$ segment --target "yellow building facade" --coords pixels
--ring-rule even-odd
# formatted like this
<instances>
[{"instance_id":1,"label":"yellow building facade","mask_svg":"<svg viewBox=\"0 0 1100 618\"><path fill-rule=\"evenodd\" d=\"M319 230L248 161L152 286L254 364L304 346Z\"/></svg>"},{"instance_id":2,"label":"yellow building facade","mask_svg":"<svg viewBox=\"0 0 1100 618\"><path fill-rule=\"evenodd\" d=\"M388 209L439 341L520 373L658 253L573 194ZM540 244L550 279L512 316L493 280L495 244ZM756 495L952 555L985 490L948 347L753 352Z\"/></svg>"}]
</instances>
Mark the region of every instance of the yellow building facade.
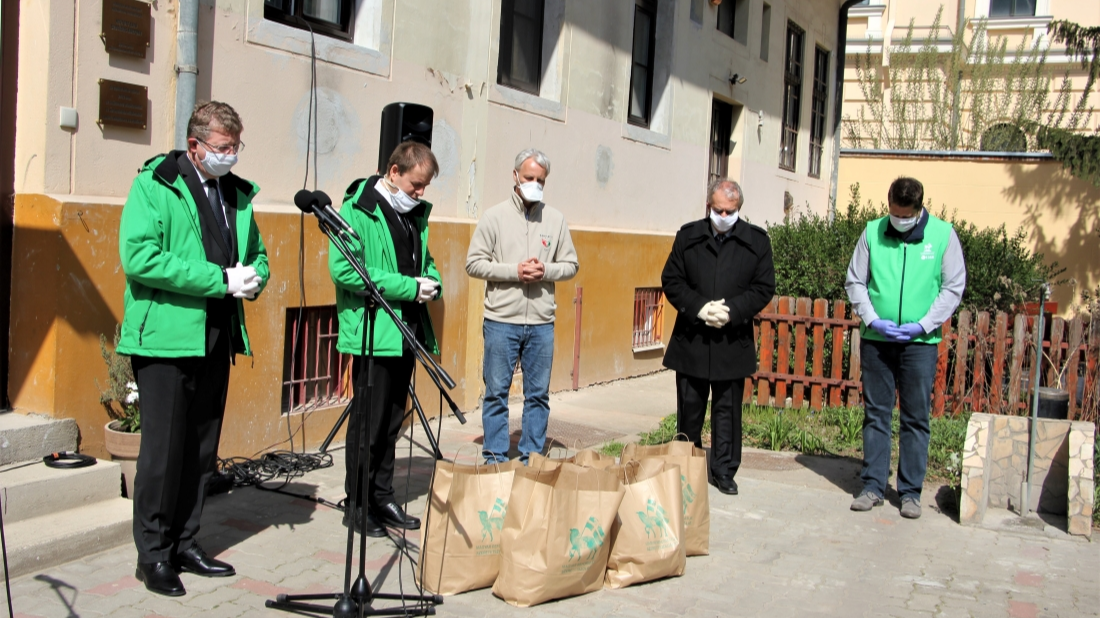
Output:
<instances>
[{"instance_id":1,"label":"yellow building facade","mask_svg":"<svg viewBox=\"0 0 1100 618\"><path fill-rule=\"evenodd\" d=\"M445 295L430 310L441 339L440 363L459 383L451 395L464 411L476 409L481 393L482 283L465 275L465 254L480 213L509 196L514 155L526 147L540 148L552 161L545 201L565 213L582 263L576 279L558 285L555 359L551 387L556 391L650 372L661 368L660 333L670 333L674 311L666 306L637 309L639 293L660 288L660 272L677 228L704 215L705 185L712 174L741 180L746 196L744 215L755 223L781 220L790 199L825 212L834 173L837 55L842 40L842 0L546 0L530 3L495 0L329 0L314 4L315 16L282 11L283 3L260 0L198 0L194 66L182 60L188 35L181 18L195 0L171 0L150 4L145 57L107 50L101 34L122 23L103 9L134 0L19 0L17 12L5 2L3 34L5 72L16 72L17 97L7 87L0 95L12 117L13 144L3 161L14 198L7 396L14 411L77 419L83 451L101 456L104 415L97 386L107 378L98 343L121 320L124 279L118 260L117 227L125 196L141 162L177 144L180 76L196 75L196 99L228 101L242 115L246 146L235 172L261 186L254 211L270 255L272 278L262 297L245 308L256 357L238 358L232 374L220 455L248 455L287 445L288 428L298 447L320 443L344 406L337 397L289 398L294 380L329 377L337 389L347 382L336 368L292 369L292 327L301 305L318 316L335 301L327 269L327 240L290 202L302 184L340 197L349 183L376 171L381 109L395 100L427 105L434 110L432 147L442 168L424 198L434 203L429 245L443 276ZM125 127L111 122L100 102L104 79L145 89L143 127ZM429 415L441 412L431 383L420 378L417 389ZM502 39L524 47L520 66L500 48ZM515 35L520 21L540 38ZM788 69L796 65L801 73L795 84Z\"/></svg>"}]
</instances>

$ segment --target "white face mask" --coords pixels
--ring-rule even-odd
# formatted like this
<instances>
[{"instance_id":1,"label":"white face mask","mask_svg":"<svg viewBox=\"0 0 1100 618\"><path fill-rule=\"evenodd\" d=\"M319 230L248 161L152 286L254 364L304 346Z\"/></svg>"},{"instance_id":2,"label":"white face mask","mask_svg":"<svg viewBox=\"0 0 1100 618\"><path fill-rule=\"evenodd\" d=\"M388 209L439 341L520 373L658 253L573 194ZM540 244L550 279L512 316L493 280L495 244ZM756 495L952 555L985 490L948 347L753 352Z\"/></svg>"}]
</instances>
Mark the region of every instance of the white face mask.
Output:
<instances>
[{"instance_id":1,"label":"white face mask","mask_svg":"<svg viewBox=\"0 0 1100 618\"><path fill-rule=\"evenodd\" d=\"M722 216L712 210L710 214L710 221L715 230L723 234L729 231L739 219L739 211L726 216Z\"/></svg>"},{"instance_id":2,"label":"white face mask","mask_svg":"<svg viewBox=\"0 0 1100 618\"><path fill-rule=\"evenodd\" d=\"M419 205L420 201L410 196L401 189L387 179L386 184L397 192L392 194L392 206L394 210L402 214L406 214Z\"/></svg>"},{"instance_id":3,"label":"white face mask","mask_svg":"<svg viewBox=\"0 0 1100 618\"><path fill-rule=\"evenodd\" d=\"M909 218L903 218L892 215L890 215L890 221L892 226L898 231L904 233L912 229L920 220L920 214Z\"/></svg>"},{"instance_id":4,"label":"white face mask","mask_svg":"<svg viewBox=\"0 0 1100 618\"><path fill-rule=\"evenodd\" d=\"M238 160L237 154L223 154L217 153L207 150L207 153L201 162L204 169L209 175L220 178L228 173Z\"/></svg>"},{"instance_id":5,"label":"white face mask","mask_svg":"<svg viewBox=\"0 0 1100 618\"><path fill-rule=\"evenodd\" d=\"M530 203L541 202L543 198L543 187L537 182L533 181L520 184L518 187L523 200Z\"/></svg>"}]
</instances>

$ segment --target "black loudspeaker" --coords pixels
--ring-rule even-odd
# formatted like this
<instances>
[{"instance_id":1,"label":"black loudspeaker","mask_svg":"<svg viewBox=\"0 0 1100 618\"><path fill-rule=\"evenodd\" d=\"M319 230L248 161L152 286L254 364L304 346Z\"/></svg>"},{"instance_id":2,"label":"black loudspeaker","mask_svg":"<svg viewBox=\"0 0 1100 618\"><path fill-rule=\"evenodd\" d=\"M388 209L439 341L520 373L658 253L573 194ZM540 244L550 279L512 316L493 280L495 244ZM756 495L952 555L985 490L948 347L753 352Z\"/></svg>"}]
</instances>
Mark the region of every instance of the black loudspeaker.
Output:
<instances>
[{"instance_id":1,"label":"black loudspeaker","mask_svg":"<svg viewBox=\"0 0 1100 618\"><path fill-rule=\"evenodd\" d=\"M414 140L430 147L434 114L432 109L426 106L411 103L397 102L385 106L382 112L379 146L378 172L383 175L386 171L386 165L392 153L398 145L406 141Z\"/></svg>"}]
</instances>

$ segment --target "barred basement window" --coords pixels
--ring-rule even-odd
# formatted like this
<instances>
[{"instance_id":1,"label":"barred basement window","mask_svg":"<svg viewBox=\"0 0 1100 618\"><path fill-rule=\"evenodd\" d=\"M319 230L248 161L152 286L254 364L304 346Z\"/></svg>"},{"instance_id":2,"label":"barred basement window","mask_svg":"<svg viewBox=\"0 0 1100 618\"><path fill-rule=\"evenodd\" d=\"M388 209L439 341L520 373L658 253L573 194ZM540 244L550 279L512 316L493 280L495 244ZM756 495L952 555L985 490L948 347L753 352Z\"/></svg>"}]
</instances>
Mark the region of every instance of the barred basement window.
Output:
<instances>
[{"instance_id":1,"label":"barred basement window","mask_svg":"<svg viewBox=\"0 0 1100 618\"><path fill-rule=\"evenodd\" d=\"M662 348L664 294L661 288L637 288L635 292L634 305L633 338L632 349L636 352Z\"/></svg>"},{"instance_id":2,"label":"barred basement window","mask_svg":"<svg viewBox=\"0 0 1100 618\"><path fill-rule=\"evenodd\" d=\"M338 322L335 306L287 308L284 350L284 361L281 410L283 414L304 412L315 409L346 404L352 396L351 356L337 352Z\"/></svg>"}]
</instances>

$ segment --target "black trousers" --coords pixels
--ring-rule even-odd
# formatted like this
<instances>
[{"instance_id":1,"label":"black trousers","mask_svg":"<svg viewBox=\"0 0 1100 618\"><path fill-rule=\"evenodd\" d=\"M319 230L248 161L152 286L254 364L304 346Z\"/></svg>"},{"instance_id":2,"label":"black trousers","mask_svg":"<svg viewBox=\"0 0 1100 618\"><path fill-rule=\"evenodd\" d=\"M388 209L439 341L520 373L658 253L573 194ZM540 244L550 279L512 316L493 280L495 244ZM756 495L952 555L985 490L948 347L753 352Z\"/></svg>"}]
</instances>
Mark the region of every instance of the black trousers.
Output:
<instances>
[{"instance_id":1,"label":"black trousers","mask_svg":"<svg viewBox=\"0 0 1100 618\"><path fill-rule=\"evenodd\" d=\"M701 433L705 418L708 399L713 398L711 406L711 446L709 462L711 476L735 476L740 465L742 454L742 401L744 389L744 379L725 381L711 381L676 372L677 396L677 431L686 435L687 440L702 448Z\"/></svg>"},{"instance_id":2,"label":"black trousers","mask_svg":"<svg viewBox=\"0 0 1100 618\"><path fill-rule=\"evenodd\" d=\"M142 419L140 452L138 457L133 500L134 509L133 528L139 563L169 561L174 554L193 547L198 532L208 483L215 469L230 371L230 351L228 337L223 328L209 353L205 357L163 358L133 356L131 360L138 386Z\"/></svg>"},{"instance_id":3,"label":"black trousers","mask_svg":"<svg viewBox=\"0 0 1100 618\"><path fill-rule=\"evenodd\" d=\"M356 478L357 455L359 451L360 424L369 414L370 422L368 428L370 438L365 453L369 466L364 482L364 493L359 501L360 505L379 506L394 501L393 480L395 461L395 445L401 430L414 363L413 352L406 350L402 357L374 357L373 389L369 403L366 396L367 384L367 357L355 356L353 360L353 379L354 399L347 425L345 463L346 467L345 490L350 499Z\"/></svg>"}]
</instances>

